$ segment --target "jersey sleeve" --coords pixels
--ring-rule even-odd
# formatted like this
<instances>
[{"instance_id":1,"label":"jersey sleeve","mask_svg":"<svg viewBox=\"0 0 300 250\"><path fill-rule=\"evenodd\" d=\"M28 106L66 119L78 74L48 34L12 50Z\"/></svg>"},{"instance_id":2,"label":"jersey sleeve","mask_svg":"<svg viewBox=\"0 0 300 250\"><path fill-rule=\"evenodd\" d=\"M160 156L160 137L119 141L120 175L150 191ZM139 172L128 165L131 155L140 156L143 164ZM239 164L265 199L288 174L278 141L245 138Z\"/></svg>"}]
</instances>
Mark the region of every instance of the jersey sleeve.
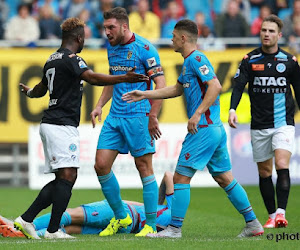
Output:
<instances>
[{"instance_id":1,"label":"jersey sleeve","mask_svg":"<svg viewBox=\"0 0 300 250\"><path fill-rule=\"evenodd\" d=\"M249 76L248 59L248 55L246 55L243 59L234 77L234 86L233 91L231 97L230 109L232 109L236 110L242 96L245 86L248 82L249 80Z\"/></svg>"},{"instance_id":2,"label":"jersey sleeve","mask_svg":"<svg viewBox=\"0 0 300 250\"><path fill-rule=\"evenodd\" d=\"M48 87L48 82L45 74L44 73L42 80L42 84Z\"/></svg>"},{"instance_id":3,"label":"jersey sleeve","mask_svg":"<svg viewBox=\"0 0 300 250\"><path fill-rule=\"evenodd\" d=\"M194 71L196 75L200 78L203 83L205 83L210 80L217 77L216 76L214 70L211 64L207 58L206 56L202 55L201 56L197 55L195 56L193 56L190 60L190 66Z\"/></svg>"},{"instance_id":4,"label":"jersey sleeve","mask_svg":"<svg viewBox=\"0 0 300 250\"><path fill-rule=\"evenodd\" d=\"M160 61L159 55L155 47L151 44L146 44L141 50L141 57L143 64L146 69L148 76L152 78L152 79L156 77L156 76L163 75L164 73L161 66Z\"/></svg>"},{"instance_id":5,"label":"jersey sleeve","mask_svg":"<svg viewBox=\"0 0 300 250\"><path fill-rule=\"evenodd\" d=\"M89 68L83 58L80 57L76 55L69 58L72 60L70 60L72 68L73 71L76 76L79 76L84 72L89 69Z\"/></svg>"},{"instance_id":6,"label":"jersey sleeve","mask_svg":"<svg viewBox=\"0 0 300 250\"><path fill-rule=\"evenodd\" d=\"M46 65L45 63L43 70L43 74L42 81L41 81L43 85L47 86L48 88L48 81L46 75L46 68L45 70Z\"/></svg>"},{"instance_id":7,"label":"jersey sleeve","mask_svg":"<svg viewBox=\"0 0 300 250\"><path fill-rule=\"evenodd\" d=\"M298 63L296 57L293 57L294 62L295 60L294 66L292 72L291 83L293 87L297 103L299 108L300 108L300 68Z\"/></svg>"}]
</instances>

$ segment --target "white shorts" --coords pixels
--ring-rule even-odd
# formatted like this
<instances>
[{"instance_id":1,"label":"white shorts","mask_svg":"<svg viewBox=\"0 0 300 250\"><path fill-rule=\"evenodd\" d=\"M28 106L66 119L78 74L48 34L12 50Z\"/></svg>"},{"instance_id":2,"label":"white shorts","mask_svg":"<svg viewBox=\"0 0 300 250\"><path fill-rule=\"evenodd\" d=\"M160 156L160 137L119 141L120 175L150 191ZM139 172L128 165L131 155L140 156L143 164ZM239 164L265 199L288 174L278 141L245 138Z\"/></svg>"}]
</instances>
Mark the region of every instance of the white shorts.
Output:
<instances>
[{"instance_id":1,"label":"white shorts","mask_svg":"<svg viewBox=\"0 0 300 250\"><path fill-rule=\"evenodd\" d=\"M79 168L79 158L80 154L79 147L79 133L76 127L71 126L57 125L42 123L40 126L40 134L43 145L45 158L45 166L44 173L51 173L55 172L60 168L65 168L72 167Z\"/></svg>"},{"instance_id":2,"label":"white shorts","mask_svg":"<svg viewBox=\"0 0 300 250\"><path fill-rule=\"evenodd\" d=\"M275 128L256 130L251 130L251 139L253 154L253 158L254 162L262 162L274 157L274 151L277 149L283 149L288 151L292 153L293 149L295 133L295 127L290 125L286 125L288 126L283 126L279 128Z\"/></svg>"}]
</instances>

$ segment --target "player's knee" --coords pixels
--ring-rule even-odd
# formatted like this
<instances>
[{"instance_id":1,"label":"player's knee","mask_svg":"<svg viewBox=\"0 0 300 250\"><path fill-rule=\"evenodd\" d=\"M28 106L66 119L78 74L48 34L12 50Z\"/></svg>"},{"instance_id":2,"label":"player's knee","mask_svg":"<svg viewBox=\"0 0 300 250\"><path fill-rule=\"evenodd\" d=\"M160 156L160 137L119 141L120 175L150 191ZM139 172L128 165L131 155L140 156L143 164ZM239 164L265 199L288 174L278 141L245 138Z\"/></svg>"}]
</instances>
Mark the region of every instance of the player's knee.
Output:
<instances>
[{"instance_id":1,"label":"player's knee","mask_svg":"<svg viewBox=\"0 0 300 250\"><path fill-rule=\"evenodd\" d=\"M154 174L153 169L146 165L141 165L137 166L137 168L141 177L144 178L142 177L146 177Z\"/></svg>"},{"instance_id":2,"label":"player's knee","mask_svg":"<svg viewBox=\"0 0 300 250\"><path fill-rule=\"evenodd\" d=\"M272 166L271 168L268 166L260 165L258 168L259 176L263 178L266 178L272 175Z\"/></svg>"},{"instance_id":3,"label":"player's knee","mask_svg":"<svg viewBox=\"0 0 300 250\"><path fill-rule=\"evenodd\" d=\"M57 173L57 175L56 173L57 178L66 180L72 183L76 183L75 182L77 178L77 168L62 168L64 169L60 169Z\"/></svg>"},{"instance_id":4,"label":"player's knee","mask_svg":"<svg viewBox=\"0 0 300 250\"><path fill-rule=\"evenodd\" d=\"M259 169L259 176L262 178L267 178L272 175L272 171L271 171L268 169Z\"/></svg>"},{"instance_id":5,"label":"player's knee","mask_svg":"<svg viewBox=\"0 0 300 250\"><path fill-rule=\"evenodd\" d=\"M286 159L280 159L275 161L275 165L277 170L282 169L287 169L288 167L288 163Z\"/></svg>"},{"instance_id":6,"label":"player's knee","mask_svg":"<svg viewBox=\"0 0 300 250\"><path fill-rule=\"evenodd\" d=\"M106 166L108 165L101 159L97 159L94 166L95 171L97 174L98 175L105 175L109 173L110 172L110 168Z\"/></svg>"}]
</instances>

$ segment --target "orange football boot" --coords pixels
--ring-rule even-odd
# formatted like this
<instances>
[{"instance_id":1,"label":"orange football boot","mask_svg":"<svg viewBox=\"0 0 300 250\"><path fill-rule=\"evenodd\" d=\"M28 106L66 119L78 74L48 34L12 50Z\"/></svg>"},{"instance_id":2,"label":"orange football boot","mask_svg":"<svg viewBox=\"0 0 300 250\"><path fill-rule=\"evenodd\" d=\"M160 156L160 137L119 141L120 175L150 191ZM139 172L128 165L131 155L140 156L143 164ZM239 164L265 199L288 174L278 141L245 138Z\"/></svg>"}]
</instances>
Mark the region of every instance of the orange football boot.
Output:
<instances>
[{"instance_id":1,"label":"orange football boot","mask_svg":"<svg viewBox=\"0 0 300 250\"><path fill-rule=\"evenodd\" d=\"M279 214L276 215L275 222L275 227L278 228L287 227L288 223L288 222L285 217L284 215L279 213Z\"/></svg>"},{"instance_id":2,"label":"orange football boot","mask_svg":"<svg viewBox=\"0 0 300 250\"><path fill-rule=\"evenodd\" d=\"M266 228L275 228L275 219L273 219L269 217L269 218L266 223L265 223L263 227Z\"/></svg>"},{"instance_id":3,"label":"orange football boot","mask_svg":"<svg viewBox=\"0 0 300 250\"><path fill-rule=\"evenodd\" d=\"M0 234L4 237L20 237L24 238L25 237L23 233L21 231L14 229L14 227L13 226L5 225L1 225L0 228Z\"/></svg>"}]
</instances>

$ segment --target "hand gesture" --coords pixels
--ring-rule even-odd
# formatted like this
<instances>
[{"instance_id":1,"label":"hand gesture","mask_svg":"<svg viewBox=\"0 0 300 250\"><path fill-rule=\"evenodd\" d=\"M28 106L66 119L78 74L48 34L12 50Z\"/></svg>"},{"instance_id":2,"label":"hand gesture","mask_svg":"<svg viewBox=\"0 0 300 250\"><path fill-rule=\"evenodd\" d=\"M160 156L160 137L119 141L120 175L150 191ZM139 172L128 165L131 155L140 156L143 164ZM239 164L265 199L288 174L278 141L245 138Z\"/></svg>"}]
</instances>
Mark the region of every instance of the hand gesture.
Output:
<instances>
[{"instance_id":1,"label":"hand gesture","mask_svg":"<svg viewBox=\"0 0 300 250\"><path fill-rule=\"evenodd\" d=\"M189 119L187 128L189 133L194 134L196 134L198 131L197 127L200 120L201 115L200 115L196 113Z\"/></svg>"},{"instance_id":2,"label":"hand gesture","mask_svg":"<svg viewBox=\"0 0 300 250\"><path fill-rule=\"evenodd\" d=\"M19 83L19 85L21 88L21 92L23 92L27 97L27 92L30 88L31 90L31 88L27 86L22 83Z\"/></svg>"},{"instance_id":3,"label":"hand gesture","mask_svg":"<svg viewBox=\"0 0 300 250\"><path fill-rule=\"evenodd\" d=\"M98 115L98 121L101 122L102 110L102 108L101 107L97 107L91 112L90 117L91 115L91 121L94 129L96 124L95 120Z\"/></svg>"},{"instance_id":4,"label":"hand gesture","mask_svg":"<svg viewBox=\"0 0 300 250\"><path fill-rule=\"evenodd\" d=\"M145 99L144 92L139 90L136 90L123 94L122 99L123 101L127 101L127 103L130 103L139 101Z\"/></svg>"},{"instance_id":5,"label":"hand gesture","mask_svg":"<svg viewBox=\"0 0 300 250\"><path fill-rule=\"evenodd\" d=\"M149 77L145 75L141 74L138 74L134 72L136 68L136 66L131 69L131 70L126 73L125 78L125 82L133 83L140 82L148 81L149 79Z\"/></svg>"},{"instance_id":6,"label":"hand gesture","mask_svg":"<svg viewBox=\"0 0 300 250\"><path fill-rule=\"evenodd\" d=\"M229 115L228 122L230 126L230 127L235 128L237 128L238 119L236 113L234 112L230 112Z\"/></svg>"}]
</instances>

